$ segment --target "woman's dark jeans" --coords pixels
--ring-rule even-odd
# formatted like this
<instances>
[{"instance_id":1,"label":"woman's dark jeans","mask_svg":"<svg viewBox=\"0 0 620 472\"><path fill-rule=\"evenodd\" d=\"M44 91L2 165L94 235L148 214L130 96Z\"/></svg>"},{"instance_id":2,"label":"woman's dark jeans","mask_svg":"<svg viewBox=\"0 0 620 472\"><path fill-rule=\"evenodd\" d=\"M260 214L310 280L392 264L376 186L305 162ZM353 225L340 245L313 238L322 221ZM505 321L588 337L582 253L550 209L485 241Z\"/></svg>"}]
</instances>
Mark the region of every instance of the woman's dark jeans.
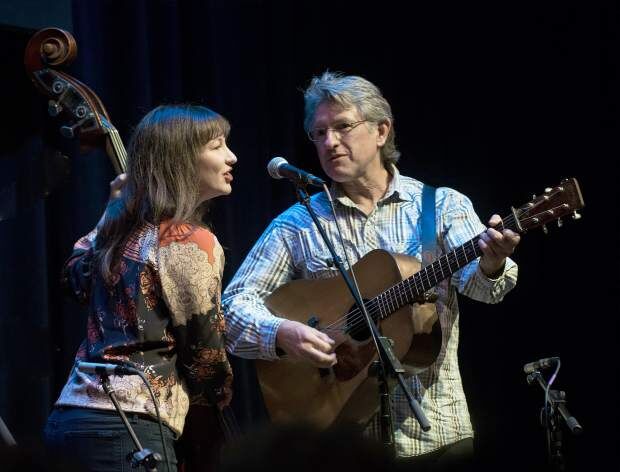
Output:
<instances>
[{"instance_id":1,"label":"woman's dark jeans","mask_svg":"<svg viewBox=\"0 0 620 472\"><path fill-rule=\"evenodd\" d=\"M133 472L146 469L134 469L127 457L137 450L123 422L115 410L101 410L82 408L56 407L48 418L44 433L46 445L52 454L61 459L80 464L86 470L96 472ZM157 421L146 416L127 413L127 418L143 448L159 453L163 461L156 466L159 471L167 471L159 428ZM163 431L172 471L176 471L176 459L174 449L174 432L164 424Z\"/></svg>"}]
</instances>

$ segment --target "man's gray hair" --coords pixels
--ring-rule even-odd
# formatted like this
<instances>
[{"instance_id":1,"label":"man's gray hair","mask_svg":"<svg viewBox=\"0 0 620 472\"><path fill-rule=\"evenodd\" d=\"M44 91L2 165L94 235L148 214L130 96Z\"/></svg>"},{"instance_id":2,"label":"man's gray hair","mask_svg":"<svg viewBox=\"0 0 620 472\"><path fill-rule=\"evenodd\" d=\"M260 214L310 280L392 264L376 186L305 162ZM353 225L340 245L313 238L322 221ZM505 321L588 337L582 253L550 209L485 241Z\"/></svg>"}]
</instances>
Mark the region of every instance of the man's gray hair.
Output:
<instances>
[{"instance_id":1,"label":"man's gray hair","mask_svg":"<svg viewBox=\"0 0 620 472\"><path fill-rule=\"evenodd\" d=\"M394 121L390 105L376 86L369 81L359 76L347 76L341 73L325 71L320 77L315 76L308 87L304 92L305 108L304 128L308 132L312 126L317 108L324 102L337 104L344 109L355 107L364 119L377 124L388 120L391 124L389 133L385 143L381 150L381 158L386 167L390 164L394 164L398 161L400 154L395 145Z\"/></svg>"}]
</instances>

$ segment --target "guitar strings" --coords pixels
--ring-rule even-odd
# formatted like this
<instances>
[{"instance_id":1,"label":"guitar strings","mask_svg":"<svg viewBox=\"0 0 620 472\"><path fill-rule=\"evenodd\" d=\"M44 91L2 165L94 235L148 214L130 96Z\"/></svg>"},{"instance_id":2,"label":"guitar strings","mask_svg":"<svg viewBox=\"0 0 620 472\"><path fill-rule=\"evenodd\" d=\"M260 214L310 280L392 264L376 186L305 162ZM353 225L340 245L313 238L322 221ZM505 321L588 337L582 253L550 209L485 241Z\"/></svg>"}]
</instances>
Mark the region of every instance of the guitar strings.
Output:
<instances>
[{"instance_id":1,"label":"guitar strings","mask_svg":"<svg viewBox=\"0 0 620 472\"><path fill-rule=\"evenodd\" d=\"M364 304L372 319L378 314L378 318L382 320L382 308L386 316L392 313L406 304L408 300L407 289L412 294L412 283L416 285L415 289L418 295L422 295L417 286L417 277L419 273L421 278L423 269L430 283L430 278L427 271L429 267L433 270L433 275L435 279L436 283L446 277L439 278L436 273L435 263L437 264L443 276L442 260L446 260L449 269L453 261L459 264L459 256L456 251L462 252L467 262L467 252L466 245L475 243L480 236L480 234L469 241L449 252L425 267L412 276L394 285ZM355 309L321 329L322 331L343 332L353 334L367 328L365 316L361 313L360 309L356 307ZM500 225L500 230L511 225L514 221L514 214L509 214ZM391 298L397 308L392 311L389 295L386 302L382 302L380 298L385 296L392 289L393 295ZM350 317L352 322L347 326L346 319ZM397 297L404 301L399 307ZM479 249L474 246L474 253ZM425 287L422 281L422 289Z\"/></svg>"},{"instance_id":2,"label":"guitar strings","mask_svg":"<svg viewBox=\"0 0 620 472\"><path fill-rule=\"evenodd\" d=\"M378 318L382 320L382 307L385 314L386 312L386 317L409 302L407 298L407 288L412 292L411 285L412 281L416 286L416 291L420 294L417 285L416 275L421 274L423 269L428 280L431 281L426 269L430 267L433 271L433 275L437 283L445 278L437 278L435 265L437 264L443 275L442 264L442 260L445 259L449 269L452 262L459 263L459 256L456 251L462 252L467 262L467 244L473 244L479 239L480 234L471 240L456 248L425 267L412 276L396 284L367 302L365 305L371 316L379 314ZM367 329L367 324L364 316L357 307L346 315L336 320L322 329L324 331L356 333L363 329ZM505 218L498 229L503 229L507 226L511 226L514 221L514 215L512 214ZM385 296L391 289L394 293L391 298L394 302L395 309L391 308L390 298L388 296L388 303L381 302L380 297ZM336 327L334 326L345 323L350 314L352 322L348 325ZM538 215L533 215L520 221L524 222L535 219ZM404 301L399 308L397 297ZM474 254L478 249L474 246ZM422 289L425 287L422 282Z\"/></svg>"},{"instance_id":3,"label":"guitar strings","mask_svg":"<svg viewBox=\"0 0 620 472\"><path fill-rule=\"evenodd\" d=\"M383 314L388 314L394 311L390 299L394 300L394 305L398 307L399 302L395 299L399 298L404 302L408 302L408 296L415 298L413 291L412 284L415 285L415 290L418 295L424 292L424 286L422 281L422 289L418 288L419 282L417 274L421 276L426 275L430 283L430 278L426 269L439 261L439 268L442 267L442 257L430 265L424 268L425 272L420 271L413 276L406 279L391 287L366 303L366 307L376 315L378 310L381 319ZM347 332L354 333L361 323L363 328L366 327L365 317L361 313L358 307L350 313L352 321L347 328ZM447 254L447 270L454 261L458 264L459 258L457 251L478 238L478 236L469 242ZM334 330L333 325L342 324L346 316L337 320L333 323L325 327L326 330ZM436 280L444 280L438 278L436 274L437 271L433 267L433 275ZM381 297L388 298L386 302L381 301ZM385 296L392 290L392 294ZM465 258L467 261L467 253L465 253ZM337 329L342 330L342 326ZM441 272L443 276L443 268ZM402 306L406 303L402 303Z\"/></svg>"},{"instance_id":4,"label":"guitar strings","mask_svg":"<svg viewBox=\"0 0 620 472\"><path fill-rule=\"evenodd\" d=\"M374 315L379 314L378 318L383 319L383 312L387 315L396 311L406 304L411 302L407 297L407 291L413 293L411 284L415 284L415 289L418 295L424 292L424 286L422 281L422 290L417 289L418 281L416 276L420 273L420 277L426 275L430 283L430 278L426 270L429 266L433 271L433 276L437 282L444 279L438 279L436 269L434 265L442 266L442 260L444 257L449 269L453 262L459 263L459 250L464 255L467 262L467 252L466 245L475 243L479 239L479 235L466 243L441 257L431 264L423 268L425 274L420 271L413 276L400 282L368 302L366 305ZM357 306L350 314L352 322L343 330L352 334L368 328L365 318ZM325 327L330 331L343 331L342 327L336 328L331 328L336 324L342 324L346 316ZM394 310L391 305L389 296L387 303L381 302L380 298L390 291L391 289L394 295L390 297L394 302ZM506 223L511 224L510 217L506 217ZM397 298L399 298L405 303L399 304ZM474 255L478 257L475 252L478 249L474 247Z\"/></svg>"}]
</instances>

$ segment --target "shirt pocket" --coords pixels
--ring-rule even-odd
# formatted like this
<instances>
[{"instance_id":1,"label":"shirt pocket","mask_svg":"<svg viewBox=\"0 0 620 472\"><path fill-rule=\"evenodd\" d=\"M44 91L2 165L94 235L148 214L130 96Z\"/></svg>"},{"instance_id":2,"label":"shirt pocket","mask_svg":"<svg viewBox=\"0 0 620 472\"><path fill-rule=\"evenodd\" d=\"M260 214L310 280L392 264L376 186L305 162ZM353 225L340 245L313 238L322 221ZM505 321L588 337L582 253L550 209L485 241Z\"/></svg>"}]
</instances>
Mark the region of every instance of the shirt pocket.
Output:
<instances>
[{"instance_id":1,"label":"shirt pocket","mask_svg":"<svg viewBox=\"0 0 620 472\"><path fill-rule=\"evenodd\" d=\"M300 230L297 234L297 239L295 242L297 247L294 253L294 262L297 272L301 278L309 278L313 279L333 277L339 272L328 249L318 232L313 232L305 230ZM337 249L337 253L342 252Z\"/></svg>"},{"instance_id":2,"label":"shirt pocket","mask_svg":"<svg viewBox=\"0 0 620 472\"><path fill-rule=\"evenodd\" d=\"M410 238L399 241L395 244L394 252L414 257L421 261L421 243L419 239L415 237L410 237Z\"/></svg>"}]
</instances>

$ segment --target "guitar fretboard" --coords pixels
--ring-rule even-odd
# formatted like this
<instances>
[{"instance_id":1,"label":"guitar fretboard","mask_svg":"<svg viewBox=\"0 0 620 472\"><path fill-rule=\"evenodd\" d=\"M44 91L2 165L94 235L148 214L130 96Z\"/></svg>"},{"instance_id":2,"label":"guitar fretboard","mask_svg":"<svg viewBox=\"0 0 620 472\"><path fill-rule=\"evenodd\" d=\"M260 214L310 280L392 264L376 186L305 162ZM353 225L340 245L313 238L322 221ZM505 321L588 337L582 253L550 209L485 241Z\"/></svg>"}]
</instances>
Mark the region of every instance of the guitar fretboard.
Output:
<instances>
[{"instance_id":1,"label":"guitar fretboard","mask_svg":"<svg viewBox=\"0 0 620 472\"><path fill-rule=\"evenodd\" d=\"M466 265L482 255L478 243L480 234L462 245L445 254L410 277L394 285L365 303L371 316L385 319L404 305L413 303L422 299L425 293ZM510 222L515 220L511 215L503 220L505 224L500 224L494 228L501 232L504 228L516 230Z\"/></svg>"}]
</instances>

